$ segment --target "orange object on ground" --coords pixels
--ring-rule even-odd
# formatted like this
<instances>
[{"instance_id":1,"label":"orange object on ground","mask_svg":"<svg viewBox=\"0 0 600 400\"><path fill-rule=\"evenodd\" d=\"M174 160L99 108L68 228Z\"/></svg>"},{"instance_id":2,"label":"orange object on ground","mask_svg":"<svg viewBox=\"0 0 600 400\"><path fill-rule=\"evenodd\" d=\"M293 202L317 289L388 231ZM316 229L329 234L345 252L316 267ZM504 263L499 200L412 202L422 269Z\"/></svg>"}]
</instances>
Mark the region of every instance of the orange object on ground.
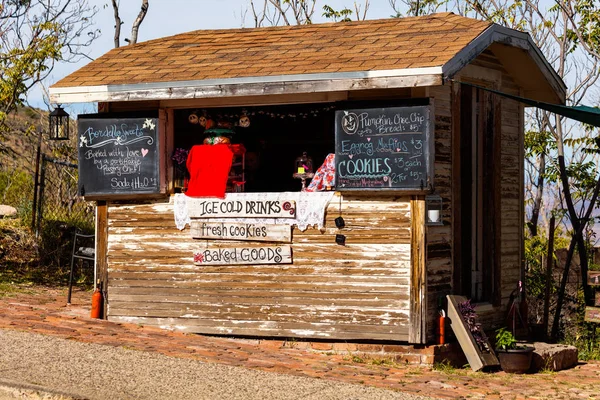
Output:
<instances>
[{"instance_id":1,"label":"orange object on ground","mask_svg":"<svg viewBox=\"0 0 600 400\"><path fill-rule=\"evenodd\" d=\"M96 287L92 296L91 318L96 318L98 319L102 318L103 304L103 296L101 291L99 287Z\"/></svg>"},{"instance_id":2,"label":"orange object on ground","mask_svg":"<svg viewBox=\"0 0 600 400\"><path fill-rule=\"evenodd\" d=\"M445 322L446 318L444 314L440 313L439 317L438 318L438 344L444 344L445 342Z\"/></svg>"}]
</instances>

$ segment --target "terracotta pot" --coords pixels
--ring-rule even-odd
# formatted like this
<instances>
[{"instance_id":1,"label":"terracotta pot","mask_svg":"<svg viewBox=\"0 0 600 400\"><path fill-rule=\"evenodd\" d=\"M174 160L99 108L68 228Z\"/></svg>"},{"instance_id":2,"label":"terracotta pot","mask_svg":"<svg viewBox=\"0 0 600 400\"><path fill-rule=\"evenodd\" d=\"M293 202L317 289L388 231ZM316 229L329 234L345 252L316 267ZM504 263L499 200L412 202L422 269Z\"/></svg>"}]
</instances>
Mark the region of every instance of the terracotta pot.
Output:
<instances>
[{"instance_id":1,"label":"terracotta pot","mask_svg":"<svg viewBox=\"0 0 600 400\"><path fill-rule=\"evenodd\" d=\"M496 351L502 370L509 373L521 374L526 372L530 369L534 347L526 346L515 349L505 350L497 349Z\"/></svg>"}]
</instances>

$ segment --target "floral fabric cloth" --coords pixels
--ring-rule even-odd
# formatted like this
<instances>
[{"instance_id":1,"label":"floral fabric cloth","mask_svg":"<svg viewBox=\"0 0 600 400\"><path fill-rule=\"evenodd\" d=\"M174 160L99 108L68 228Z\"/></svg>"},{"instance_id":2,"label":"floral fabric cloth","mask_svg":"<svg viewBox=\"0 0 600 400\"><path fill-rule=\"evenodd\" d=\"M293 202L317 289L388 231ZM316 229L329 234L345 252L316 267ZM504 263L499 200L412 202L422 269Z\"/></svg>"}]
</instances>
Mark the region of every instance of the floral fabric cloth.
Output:
<instances>
[{"instance_id":1,"label":"floral fabric cloth","mask_svg":"<svg viewBox=\"0 0 600 400\"><path fill-rule=\"evenodd\" d=\"M307 192L322 191L327 190L327 187L334 188L335 186L335 154L331 153L327 155L327 156L324 162L317 170L314 175L310 183L306 189Z\"/></svg>"}]
</instances>

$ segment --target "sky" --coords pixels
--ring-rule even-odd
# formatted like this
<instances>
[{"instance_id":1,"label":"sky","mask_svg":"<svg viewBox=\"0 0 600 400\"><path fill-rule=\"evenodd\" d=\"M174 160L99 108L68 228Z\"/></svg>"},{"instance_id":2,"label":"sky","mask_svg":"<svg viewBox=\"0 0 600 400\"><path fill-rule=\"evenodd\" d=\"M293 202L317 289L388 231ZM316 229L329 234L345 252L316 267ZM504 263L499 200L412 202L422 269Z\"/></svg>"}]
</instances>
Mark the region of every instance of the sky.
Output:
<instances>
[{"instance_id":1,"label":"sky","mask_svg":"<svg viewBox=\"0 0 600 400\"><path fill-rule=\"evenodd\" d=\"M138 42L154 39L200 29L221 29L247 27L253 27L252 13L249 7L250 0L149 0L149 8L145 19L140 27ZM101 36L94 43L87 54L93 59L97 58L112 49L114 45L114 20L112 7L109 0L89 0L89 5L99 8L95 20L95 28L101 30ZM123 38L129 37L132 24L140 10L141 0L121 0L119 13L123 23L121 31L121 44L124 44ZM78 63L58 63L44 84L46 88L91 61L83 57ZM388 0L370 0L370 6L367 15L368 19L389 18L393 12ZM346 7L353 9L355 0L319 0L313 22L328 22L323 16L322 5L327 4L336 10L340 10ZM73 118L78 113L94 113L94 106L90 103L63 105ZM37 88L28 95L28 102L33 106L45 108L41 88Z\"/></svg>"}]
</instances>

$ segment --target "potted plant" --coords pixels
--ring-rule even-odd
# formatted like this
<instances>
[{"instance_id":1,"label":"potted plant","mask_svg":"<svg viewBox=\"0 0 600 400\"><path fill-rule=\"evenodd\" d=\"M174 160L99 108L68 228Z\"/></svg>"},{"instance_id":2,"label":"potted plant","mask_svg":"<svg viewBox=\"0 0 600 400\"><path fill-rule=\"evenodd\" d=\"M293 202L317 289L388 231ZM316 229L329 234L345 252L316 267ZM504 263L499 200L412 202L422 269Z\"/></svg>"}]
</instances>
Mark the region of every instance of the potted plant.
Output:
<instances>
[{"instance_id":1,"label":"potted plant","mask_svg":"<svg viewBox=\"0 0 600 400\"><path fill-rule=\"evenodd\" d=\"M501 328L496 331L496 351L502 370L509 373L525 373L530 369L534 347L528 346L518 345L517 341L511 332L504 328Z\"/></svg>"}]
</instances>

